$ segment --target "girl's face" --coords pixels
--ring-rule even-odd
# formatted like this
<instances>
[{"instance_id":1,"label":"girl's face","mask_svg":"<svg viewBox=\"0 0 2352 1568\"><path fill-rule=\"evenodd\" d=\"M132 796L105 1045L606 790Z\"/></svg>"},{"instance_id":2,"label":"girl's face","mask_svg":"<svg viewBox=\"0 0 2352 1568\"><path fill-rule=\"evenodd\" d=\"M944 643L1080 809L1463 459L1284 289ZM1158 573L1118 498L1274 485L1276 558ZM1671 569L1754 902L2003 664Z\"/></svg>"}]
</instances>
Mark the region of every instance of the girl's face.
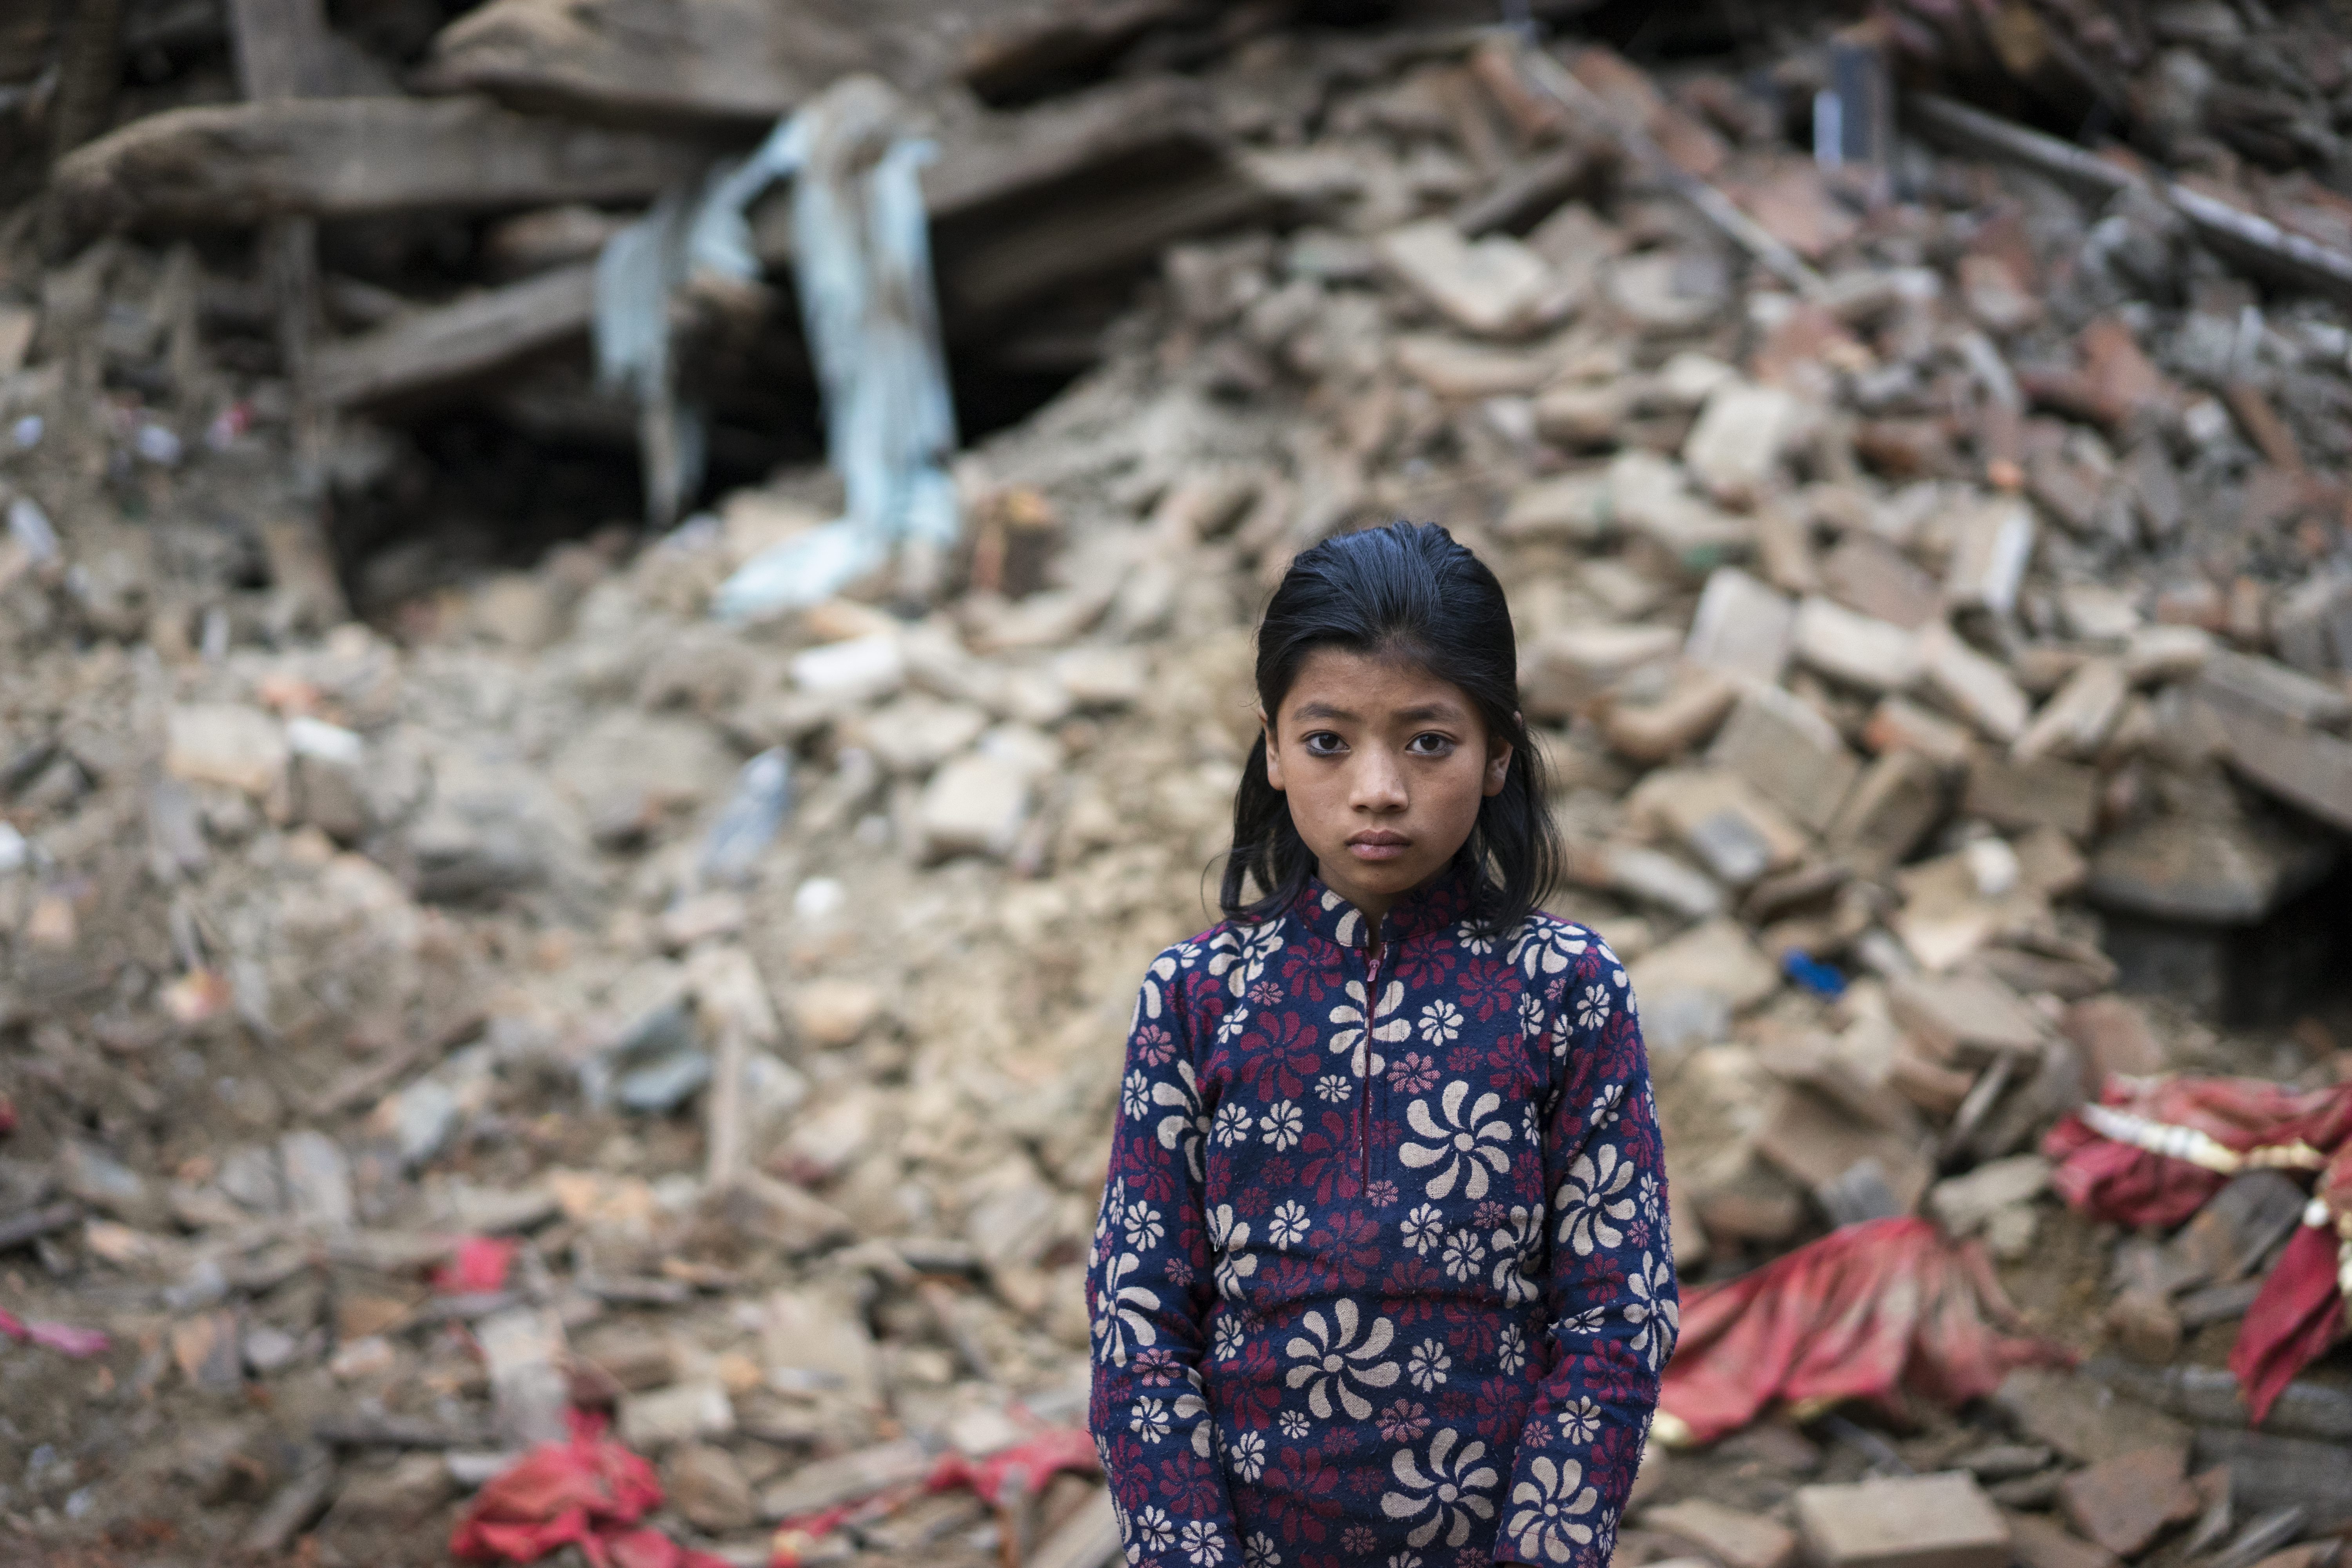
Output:
<instances>
[{"instance_id":1,"label":"girl's face","mask_svg":"<svg viewBox=\"0 0 2352 1568\"><path fill-rule=\"evenodd\" d=\"M1263 714L1269 784L1286 795L1293 823L1316 858L1321 880L1370 919L1381 919L1398 899L1440 874L1472 834L1481 800L1502 791L1512 751L1507 742L1493 736L1463 689L1412 664L1325 647L1307 654L1275 716Z\"/></svg>"}]
</instances>

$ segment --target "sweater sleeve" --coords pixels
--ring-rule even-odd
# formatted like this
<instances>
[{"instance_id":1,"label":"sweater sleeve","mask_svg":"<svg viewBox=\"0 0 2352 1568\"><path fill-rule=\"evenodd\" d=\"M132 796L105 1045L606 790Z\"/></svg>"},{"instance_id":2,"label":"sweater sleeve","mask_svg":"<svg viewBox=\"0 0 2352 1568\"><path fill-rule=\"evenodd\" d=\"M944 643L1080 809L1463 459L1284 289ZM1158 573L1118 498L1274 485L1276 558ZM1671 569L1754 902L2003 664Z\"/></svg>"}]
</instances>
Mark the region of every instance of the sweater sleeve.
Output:
<instances>
[{"instance_id":1,"label":"sweater sleeve","mask_svg":"<svg viewBox=\"0 0 2352 1568\"><path fill-rule=\"evenodd\" d=\"M1242 1557L1224 1474L1204 1395L1205 1319L1213 1300L1212 1247L1203 1198L1203 1159L1212 1106L1203 1104L1193 1036L1180 990L1181 959L1173 949L1156 962L1142 988L1130 1034L1105 1197L1095 1236L1086 1287L1095 1347L1089 1417L1131 1564L1168 1564L1171 1568L1238 1568Z\"/></svg>"},{"instance_id":2,"label":"sweater sleeve","mask_svg":"<svg viewBox=\"0 0 2352 1568\"><path fill-rule=\"evenodd\" d=\"M1567 984L1552 1001L1550 1036L1557 1066L1543 1129L1547 1188L1551 1192L1549 1257L1544 1292L1546 1372L1520 1439L1495 1553L1497 1562L1598 1568L1611 1559L1619 1521L1636 1474L1678 1322L1678 1300L1668 1235L1663 1149L1635 1005L1621 962L1590 932L1565 930L1555 940L1572 955Z\"/></svg>"}]
</instances>

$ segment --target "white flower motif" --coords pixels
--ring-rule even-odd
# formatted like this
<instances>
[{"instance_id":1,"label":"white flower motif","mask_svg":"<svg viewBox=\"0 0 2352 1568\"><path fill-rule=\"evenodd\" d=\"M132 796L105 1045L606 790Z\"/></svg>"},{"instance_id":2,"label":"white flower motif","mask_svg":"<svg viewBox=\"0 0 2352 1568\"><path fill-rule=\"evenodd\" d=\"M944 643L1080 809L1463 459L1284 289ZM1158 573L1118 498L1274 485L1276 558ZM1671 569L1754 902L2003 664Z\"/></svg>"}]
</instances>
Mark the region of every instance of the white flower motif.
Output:
<instances>
[{"instance_id":1,"label":"white flower motif","mask_svg":"<svg viewBox=\"0 0 2352 1568\"><path fill-rule=\"evenodd\" d=\"M1243 1543L1243 1557L1244 1568L1279 1568L1283 1559L1273 1540L1261 1531L1251 1534ZM1255 1479L1254 1476L1246 1479Z\"/></svg>"},{"instance_id":2,"label":"white flower motif","mask_svg":"<svg viewBox=\"0 0 2352 1568\"><path fill-rule=\"evenodd\" d=\"M1502 1329L1497 1340L1496 1359L1498 1367L1507 1375L1516 1373L1527 1362L1528 1350L1525 1333L1517 1325L1510 1324Z\"/></svg>"},{"instance_id":3,"label":"white flower motif","mask_svg":"<svg viewBox=\"0 0 2352 1568\"><path fill-rule=\"evenodd\" d=\"M1415 1207L1400 1224L1402 1243L1419 1256L1424 1256L1442 1240L1444 1229L1442 1214L1434 1205L1423 1204Z\"/></svg>"},{"instance_id":4,"label":"white flower motif","mask_svg":"<svg viewBox=\"0 0 2352 1568\"><path fill-rule=\"evenodd\" d=\"M1644 1219L1654 1225L1661 1218L1663 1207L1663 1193L1660 1182L1655 1174L1645 1171L1640 1176L1636 1189L1636 1199L1640 1213Z\"/></svg>"},{"instance_id":5,"label":"white flower motif","mask_svg":"<svg viewBox=\"0 0 2352 1568\"><path fill-rule=\"evenodd\" d=\"M1565 1439L1577 1444L1589 1444L1596 1438L1600 1428L1601 1408L1595 1401L1588 1396L1576 1399L1558 1411L1555 1417Z\"/></svg>"},{"instance_id":6,"label":"white flower motif","mask_svg":"<svg viewBox=\"0 0 2352 1568\"><path fill-rule=\"evenodd\" d=\"M1234 1436L1225 1447L1225 1463L1234 1475L1247 1484L1255 1482L1263 1472L1266 1460L1266 1446L1261 1434L1246 1432Z\"/></svg>"},{"instance_id":7,"label":"white flower motif","mask_svg":"<svg viewBox=\"0 0 2352 1568\"><path fill-rule=\"evenodd\" d=\"M1222 1148L1231 1148L1244 1142L1248 1136L1252 1121L1249 1111L1239 1102L1229 1100L1221 1105L1213 1119L1212 1135L1216 1145Z\"/></svg>"},{"instance_id":8,"label":"white flower motif","mask_svg":"<svg viewBox=\"0 0 2352 1568\"><path fill-rule=\"evenodd\" d=\"M1531 1267L1537 1263L1543 1244L1544 1209L1540 1206L1512 1205L1503 1225L1493 1231L1488 1238L1496 1257L1491 1282L1507 1304L1517 1305L1535 1300L1540 1292L1538 1287L1527 1277Z\"/></svg>"},{"instance_id":9,"label":"white flower motif","mask_svg":"<svg viewBox=\"0 0 2352 1568\"><path fill-rule=\"evenodd\" d=\"M1129 1431L1148 1443L1157 1443L1165 1438L1170 1429L1167 1406L1162 1400L1146 1397L1137 1401L1130 1415Z\"/></svg>"},{"instance_id":10,"label":"white flower motif","mask_svg":"<svg viewBox=\"0 0 2352 1568\"><path fill-rule=\"evenodd\" d=\"M1196 1568L1213 1568L1223 1560L1224 1548L1214 1525L1202 1520L1186 1522L1182 1534L1182 1547L1189 1562Z\"/></svg>"},{"instance_id":11,"label":"white flower motif","mask_svg":"<svg viewBox=\"0 0 2352 1568\"><path fill-rule=\"evenodd\" d=\"M1385 1389L1396 1382L1400 1372L1394 1363L1379 1359L1393 1341L1393 1325L1386 1317L1375 1317L1368 1327L1361 1327L1360 1308L1353 1300L1342 1299L1334 1303L1329 1321L1319 1310L1309 1310L1300 1321L1305 1332L1290 1339L1284 1352L1296 1363L1285 1375L1287 1387L1307 1389L1308 1408L1318 1419L1331 1419L1334 1399L1349 1418L1360 1422L1369 1419L1373 1407L1359 1388Z\"/></svg>"},{"instance_id":12,"label":"white flower motif","mask_svg":"<svg viewBox=\"0 0 2352 1568\"><path fill-rule=\"evenodd\" d=\"M1573 958L1585 952L1585 942L1569 937L1546 922L1529 921L1520 929L1508 961L1532 981L1567 972Z\"/></svg>"},{"instance_id":13,"label":"white flower motif","mask_svg":"<svg viewBox=\"0 0 2352 1568\"><path fill-rule=\"evenodd\" d=\"M1097 1295L1097 1310L1092 1331L1098 1343L1098 1359L1108 1364L1125 1367L1129 1346L1147 1348L1156 1344L1157 1330L1149 1314L1157 1311L1161 1304L1156 1292L1127 1279L1142 1267L1139 1257L1130 1252L1106 1258Z\"/></svg>"},{"instance_id":14,"label":"white flower motif","mask_svg":"<svg viewBox=\"0 0 2352 1568\"><path fill-rule=\"evenodd\" d=\"M1594 1531L1589 1518L1599 1500L1596 1489L1582 1484L1581 1462L1569 1458L1555 1462L1549 1455L1538 1455L1528 1463L1528 1477L1515 1487L1510 1497L1514 1509L1504 1529L1519 1553L1529 1560L1559 1563L1570 1563L1577 1549L1592 1544Z\"/></svg>"},{"instance_id":15,"label":"white flower motif","mask_svg":"<svg viewBox=\"0 0 2352 1568\"><path fill-rule=\"evenodd\" d=\"M1340 1074L1325 1074L1317 1079L1314 1090L1318 1097L1328 1103L1337 1104L1345 1103L1351 1097L1353 1087L1352 1081Z\"/></svg>"},{"instance_id":16,"label":"white flower motif","mask_svg":"<svg viewBox=\"0 0 2352 1568\"><path fill-rule=\"evenodd\" d=\"M1139 1251L1158 1246L1163 1234L1161 1215L1159 1211L1147 1204L1138 1203L1129 1209L1123 1220L1122 1230L1127 1244Z\"/></svg>"},{"instance_id":17,"label":"white flower motif","mask_svg":"<svg viewBox=\"0 0 2352 1568\"><path fill-rule=\"evenodd\" d=\"M1497 950L1497 943L1494 938L1479 934L1473 931L1468 921L1455 927L1454 939L1458 950L1466 955L1476 957L1491 956Z\"/></svg>"},{"instance_id":18,"label":"white flower motif","mask_svg":"<svg viewBox=\"0 0 2352 1568\"><path fill-rule=\"evenodd\" d=\"M1385 1058L1370 1049L1371 1044L1399 1044L1411 1039L1411 1021L1393 1016L1403 1002L1404 989L1401 982L1391 980L1382 992L1376 1005L1368 1005L1364 983L1351 980L1343 987L1346 1000L1334 1006L1328 1017L1334 1028L1328 1039L1328 1047L1334 1054L1349 1054L1352 1072L1358 1079L1387 1070Z\"/></svg>"},{"instance_id":19,"label":"white flower motif","mask_svg":"<svg viewBox=\"0 0 2352 1568\"><path fill-rule=\"evenodd\" d=\"M1679 1303L1672 1293L1674 1286L1670 1258L1645 1250L1640 1268L1629 1273L1627 1284L1633 1300L1625 1306L1624 1316L1638 1330L1628 1347L1642 1353L1654 1373L1670 1357L1678 1336Z\"/></svg>"},{"instance_id":20,"label":"white flower motif","mask_svg":"<svg viewBox=\"0 0 2352 1568\"><path fill-rule=\"evenodd\" d=\"M1222 1047L1231 1047L1247 1028L1251 1016L1250 1009L1244 1005L1234 1005L1220 1019L1215 1035L1216 1043Z\"/></svg>"},{"instance_id":21,"label":"white flower motif","mask_svg":"<svg viewBox=\"0 0 2352 1568\"><path fill-rule=\"evenodd\" d=\"M1277 1206L1268 1223L1268 1239L1273 1246L1286 1248L1304 1237L1311 1227L1311 1220L1303 1204L1291 1200Z\"/></svg>"},{"instance_id":22,"label":"white flower motif","mask_svg":"<svg viewBox=\"0 0 2352 1568\"><path fill-rule=\"evenodd\" d=\"M1598 1029L1605 1024L1611 1014L1611 1004L1607 988L1597 983L1585 987L1579 998L1577 1005L1577 1022L1580 1028L1587 1030Z\"/></svg>"},{"instance_id":23,"label":"white flower motif","mask_svg":"<svg viewBox=\"0 0 2352 1568\"><path fill-rule=\"evenodd\" d=\"M1582 1334L1596 1334L1605 1326L1610 1313L1607 1305L1595 1305L1582 1310L1571 1316L1562 1320L1560 1325L1562 1331Z\"/></svg>"},{"instance_id":24,"label":"white flower motif","mask_svg":"<svg viewBox=\"0 0 2352 1568\"><path fill-rule=\"evenodd\" d=\"M1418 1032L1423 1042L1433 1046L1451 1043L1459 1037L1464 1016L1459 1007L1448 1001L1437 998L1424 1005L1418 1023Z\"/></svg>"},{"instance_id":25,"label":"white flower motif","mask_svg":"<svg viewBox=\"0 0 2352 1568\"><path fill-rule=\"evenodd\" d=\"M1554 1207L1561 1217L1557 1239L1580 1257L1589 1257L1598 1248L1622 1246L1624 1237L1612 1223L1633 1219L1636 1202L1625 1194L1636 1173L1631 1163L1622 1160L1615 1145L1604 1142L1579 1155L1554 1199Z\"/></svg>"},{"instance_id":26,"label":"white flower motif","mask_svg":"<svg viewBox=\"0 0 2352 1568\"><path fill-rule=\"evenodd\" d=\"M1413 1131L1427 1143L1405 1142L1397 1156L1410 1169L1439 1167L1424 1188L1430 1198L1444 1199L1459 1184L1467 1199L1483 1199L1489 1187L1489 1170L1499 1174L1508 1168L1509 1157L1499 1145L1512 1142L1515 1131L1503 1112L1502 1096L1493 1091L1481 1094L1465 1114L1464 1103L1470 1094L1470 1085L1462 1079L1447 1083L1439 1100L1445 1124L1439 1125L1425 1099L1416 1099L1408 1109L1406 1120Z\"/></svg>"},{"instance_id":27,"label":"white flower motif","mask_svg":"<svg viewBox=\"0 0 2352 1568\"><path fill-rule=\"evenodd\" d=\"M1128 1073L1122 1082L1121 1104L1123 1113L1129 1121L1140 1121L1148 1114L1150 1104L1150 1079L1140 1068Z\"/></svg>"},{"instance_id":28,"label":"white flower motif","mask_svg":"<svg viewBox=\"0 0 2352 1568\"><path fill-rule=\"evenodd\" d=\"M1300 1141L1303 1130L1303 1112L1295 1102L1283 1099L1269 1105L1258 1123L1265 1142L1278 1150L1286 1150L1296 1146Z\"/></svg>"},{"instance_id":29,"label":"white flower motif","mask_svg":"<svg viewBox=\"0 0 2352 1568\"><path fill-rule=\"evenodd\" d=\"M1416 1552L1408 1552L1391 1555L1387 1560L1385 1568L1424 1568L1424 1560Z\"/></svg>"},{"instance_id":30,"label":"white flower motif","mask_svg":"<svg viewBox=\"0 0 2352 1568\"><path fill-rule=\"evenodd\" d=\"M1246 1334L1237 1314L1224 1314L1218 1317L1213 1335L1212 1355L1218 1362L1229 1362L1237 1358L1245 1345Z\"/></svg>"},{"instance_id":31,"label":"white flower motif","mask_svg":"<svg viewBox=\"0 0 2352 1568\"><path fill-rule=\"evenodd\" d=\"M1406 1368L1409 1380L1417 1390L1426 1393L1445 1383L1452 1358L1443 1341L1431 1337L1420 1342L1409 1355Z\"/></svg>"},{"instance_id":32,"label":"white flower motif","mask_svg":"<svg viewBox=\"0 0 2352 1568\"><path fill-rule=\"evenodd\" d=\"M1160 1121L1155 1132L1161 1148L1182 1152L1194 1181L1202 1180L1202 1147L1210 1125L1209 1117L1202 1110L1195 1075L1190 1063L1180 1059L1174 1065L1182 1082L1172 1083L1163 1080L1151 1085L1152 1102L1171 1112Z\"/></svg>"},{"instance_id":33,"label":"white flower motif","mask_svg":"<svg viewBox=\"0 0 2352 1568\"><path fill-rule=\"evenodd\" d=\"M1311 1430L1311 1424L1305 1413L1295 1410L1285 1410L1277 1417L1277 1428L1284 1436L1294 1440L1305 1437Z\"/></svg>"},{"instance_id":34,"label":"white flower motif","mask_svg":"<svg viewBox=\"0 0 2352 1568\"><path fill-rule=\"evenodd\" d=\"M1548 1026L1549 1019L1542 997L1535 991L1523 991L1518 998L1517 1009L1524 1037L1533 1039L1544 1034ZM1560 1048L1560 1042L1555 1041L1555 1051Z\"/></svg>"},{"instance_id":35,"label":"white flower motif","mask_svg":"<svg viewBox=\"0 0 2352 1568\"><path fill-rule=\"evenodd\" d=\"M1384 1492L1380 1506L1389 1519L1418 1521L1405 1539L1414 1548L1425 1547L1444 1533L1445 1546L1457 1549L1467 1540L1475 1521L1494 1518L1495 1507L1489 1494L1501 1480L1495 1468L1485 1463L1486 1445L1475 1439L1464 1443L1455 1428L1442 1428L1433 1436L1425 1460L1409 1447L1397 1451L1390 1466L1399 1489Z\"/></svg>"},{"instance_id":36,"label":"white flower motif","mask_svg":"<svg viewBox=\"0 0 2352 1568\"><path fill-rule=\"evenodd\" d=\"M1448 1278L1459 1282L1470 1280L1478 1275L1486 1256L1486 1244L1469 1230L1455 1230L1448 1237L1441 1257L1442 1264Z\"/></svg>"},{"instance_id":37,"label":"white flower motif","mask_svg":"<svg viewBox=\"0 0 2352 1568\"><path fill-rule=\"evenodd\" d=\"M1281 921L1270 921L1247 929L1246 935L1229 929L1214 939L1208 969L1213 977L1223 977L1232 996L1242 997L1265 973L1269 962L1285 945Z\"/></svg>"},{"instance_id":38,"label":"white flower motif","mask_svg":"<svg viewBox=\"0 0 2352 1568\"><path fill-rule=\"evenodd\" d=\"M1203 1382L1197 1368L1187 1368L1187 1376L1192 1387L1173 1400L1171 1413L1172 1420L1191 1423L1191 1447L1201 1459L1207 1460L1212 1457L1213 1446L1213 1427L1209 1416L1208 1405L1202 1393Z\"/></svg>"},{"instance_id":39,"label":"white flower motif","mask_svg":"<svg viewBox=\"0 0 2352 1568\"><path fill-rule=\"evenodd\" d=\"M1624 1089L1622 1083L1611 1083L1596 1096L1588 1109L1587 1120L1594 1130L1605 1129L1615 1124L1620 1117Z\"/></svg>"},{"instance_id":40,"label":"white flower motif","mask_svg":"<svg viewBox=\"0 0 2352 1568\"><path fill-rule=\"evenodd\" d=\"M1219 1205L1209 1210L1207 1217L1211 1244L1217 1259L1213 1276L1220 1296L1228 1300L1241 1300L1242 1281L1255 1275L1259 1262L1255 1254L1244 1250L1250 1243L1251 1225L1235 1217L1231 1205Z\"/></svg>"},{"instance_id":41,"label":"white flower motif","mask_svg":"<svg viewBox=\"0 0 2352 1568\"><path fill-rule=\"evenodd\" d=\"M1173 1523L1164 1510L1156 1506L1147 1506L1132 1516L1133 1538L1149 1552L1158 1552L1166 1551L1174 1542Z\"/></svg>"}]
</instances>

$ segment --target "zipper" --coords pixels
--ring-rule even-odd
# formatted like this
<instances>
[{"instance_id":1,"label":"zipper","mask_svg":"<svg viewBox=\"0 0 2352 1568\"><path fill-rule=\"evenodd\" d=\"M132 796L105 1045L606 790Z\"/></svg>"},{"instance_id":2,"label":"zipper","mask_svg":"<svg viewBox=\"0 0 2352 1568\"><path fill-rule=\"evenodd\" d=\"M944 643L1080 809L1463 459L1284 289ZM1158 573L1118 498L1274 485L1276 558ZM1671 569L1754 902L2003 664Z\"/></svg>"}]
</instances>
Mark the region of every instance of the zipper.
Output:
<instances>
[{"instance_id":1,"label":"zipper","mask_svg":"<svg viewBox=\"0 0 2352 1568\"><path fill-rule=\"evenodd\" d=\"M1363 1074L1359 1100L1359 1198L1368 1198L1370 1186L1370 1104L1375 1079L1372 1063L1374 1016L1378 1005L1381 966L1390 944L1376 938L1368 944L1362 1048Z\"/></svg>"}]
</instances>

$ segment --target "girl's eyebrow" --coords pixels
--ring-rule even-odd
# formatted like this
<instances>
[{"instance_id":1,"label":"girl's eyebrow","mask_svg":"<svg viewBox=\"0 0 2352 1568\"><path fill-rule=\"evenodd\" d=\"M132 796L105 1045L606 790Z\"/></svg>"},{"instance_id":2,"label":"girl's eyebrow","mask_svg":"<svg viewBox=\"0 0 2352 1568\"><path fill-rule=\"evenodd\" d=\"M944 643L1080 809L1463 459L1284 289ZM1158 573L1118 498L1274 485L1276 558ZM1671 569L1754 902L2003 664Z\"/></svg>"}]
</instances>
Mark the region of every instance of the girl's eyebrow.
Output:
<instances>
[{"instance_id":1,"label":"girl's eyebrow","mask_svg":"<svg viewBox=\"0 0 2352 1568\"><path fill-rule=\"evenodd\" d=\"M1398 710L1390 716L1393 719L1410 722L1423 722L1460 718L1460 711L1456 705L1441 701ZM1320 701L1305 704L1294 710L1293 717L1297 721L1318 720L1353 721L1360 718L1356 713Z\"/></svg>"}]
</instances>

